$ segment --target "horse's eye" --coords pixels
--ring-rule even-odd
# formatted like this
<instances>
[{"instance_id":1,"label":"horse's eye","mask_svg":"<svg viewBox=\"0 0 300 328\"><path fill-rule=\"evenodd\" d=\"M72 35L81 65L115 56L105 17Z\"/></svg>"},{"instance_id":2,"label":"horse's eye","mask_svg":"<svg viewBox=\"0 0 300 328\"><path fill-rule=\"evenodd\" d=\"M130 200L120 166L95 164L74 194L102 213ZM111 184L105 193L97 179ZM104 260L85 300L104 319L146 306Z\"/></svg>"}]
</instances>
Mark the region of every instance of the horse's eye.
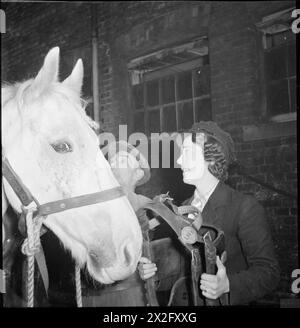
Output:
<instances>
[{"instance_id":1,"label":"horse's eye","mask_svg":"<svg viewBox=\"0 0 300 328\"><path fill-rule=\"evenodd\" d=\"M72 152L72 147L69 142L58 142L60 143L51 144L51 145L56 152L61 153L65 153Z\"/></svg>"}]
</instances>

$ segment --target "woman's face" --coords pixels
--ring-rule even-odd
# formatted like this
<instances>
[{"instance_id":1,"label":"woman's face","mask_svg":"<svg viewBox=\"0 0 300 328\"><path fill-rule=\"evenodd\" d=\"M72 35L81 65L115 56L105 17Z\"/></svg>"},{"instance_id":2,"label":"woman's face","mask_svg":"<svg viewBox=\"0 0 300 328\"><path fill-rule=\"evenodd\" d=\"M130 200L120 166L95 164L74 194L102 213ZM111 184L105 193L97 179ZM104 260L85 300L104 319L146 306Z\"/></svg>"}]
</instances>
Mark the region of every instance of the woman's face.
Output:
<instances>
[{"instance_id":1,"label":"woman's face","mask_svg":"<svg viewBox=\"0 0 300 328\"><path fill-rule=\"evenodd\" d=\"M205 161L204 156L204 134L197 134L197 143L192 142L192 136L191 134L185 138L181 148L181 154L177 161L177 162L181 167L183 174L183 180L185 183L194 185L205 176L208 172L208 162Z\"/></svg>"},{"instance_id":2,"label":"woman's face","mask_svg":"<svg viewBox=\"0 0 300 328\"><path fill-rule=\"evenodd\" d=\"M115 176L119 182L122 186L126 186L128 187L134 185L138 182L137 179L137 171L140 169L139 164L135 157L125 151L120 151L120 152L113 156L110 160L110 164L113 172Z\"/></svg>"}]
</instances>

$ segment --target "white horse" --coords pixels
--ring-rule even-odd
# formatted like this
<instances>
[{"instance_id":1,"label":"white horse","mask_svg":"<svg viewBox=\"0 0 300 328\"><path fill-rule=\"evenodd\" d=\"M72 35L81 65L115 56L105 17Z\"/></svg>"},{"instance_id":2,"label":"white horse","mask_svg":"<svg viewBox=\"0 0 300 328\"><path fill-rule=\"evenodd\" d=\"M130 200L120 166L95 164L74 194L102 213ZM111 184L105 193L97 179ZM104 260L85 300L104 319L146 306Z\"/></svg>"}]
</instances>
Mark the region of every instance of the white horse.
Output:
<instances>
[{"instance_id":1,"label":"white horse","mask_svg":"<svg viewBox=\"0 0 300 328\"><path fill-rule=\"evenodd\" d=\"M80 97L83 77L83 65L81 59L78 60L70 76L62 82L58 82L59 48L55 47L49 51L39 72L35 78L18 84L2 86L2 153L23 183L40 204L97 192L119 186L99 147L97 135L92 128L95 124L86 114ZM126 197L123 196L109 201L72 209L49 215L43 224L55 233L81 267L85 265L91 276L100 283L109 284L126 278L134 272L141 254L142 237L140 227L135 214ZM21 202L7 181L3 179L4 191L8 201L15 211L21 213Z\"/></svg>"}]
</instances>

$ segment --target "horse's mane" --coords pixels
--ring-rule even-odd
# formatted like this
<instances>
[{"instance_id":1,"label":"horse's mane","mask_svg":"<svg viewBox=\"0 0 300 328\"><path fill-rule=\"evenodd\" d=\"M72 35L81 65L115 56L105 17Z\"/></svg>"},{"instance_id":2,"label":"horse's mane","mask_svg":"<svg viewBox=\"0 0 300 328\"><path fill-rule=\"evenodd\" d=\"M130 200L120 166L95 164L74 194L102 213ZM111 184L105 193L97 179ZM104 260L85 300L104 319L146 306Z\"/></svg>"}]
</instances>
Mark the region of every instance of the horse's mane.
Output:
<instances>
[{"instance_id":1,"label":"horse's mane","mask_svg":"<svg viewBox=\"0 0 300 328\"><path fill-rule=\"evenodd\" d=\"M95 130L99 128L99 125L86 114L86 107L89 102L75 92L69 87L65 86L61 83L52 83L45 92L45 94L52 95L60 95L74 105L74 106L80 114L83 119L87 122L89 126ZM26 113L22 109L24 103L30 92L29 88L34 80L35 79L31 79L23 82L19 82L12 84L4 82L1 87L2 91L2 110L10 100L15 99L16 101L18 111L21 118L25 118Z\"/></svg>"}]
</instances>

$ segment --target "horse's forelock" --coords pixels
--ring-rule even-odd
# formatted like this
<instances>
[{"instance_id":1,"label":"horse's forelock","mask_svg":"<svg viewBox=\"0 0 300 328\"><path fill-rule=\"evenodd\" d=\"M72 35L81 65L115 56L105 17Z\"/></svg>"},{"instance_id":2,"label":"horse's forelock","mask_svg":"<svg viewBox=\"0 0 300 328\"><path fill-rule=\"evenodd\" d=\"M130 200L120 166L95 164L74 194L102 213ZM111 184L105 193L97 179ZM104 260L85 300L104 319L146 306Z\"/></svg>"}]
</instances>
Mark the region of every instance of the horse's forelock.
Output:
<instances>
[{"instance_id":1,"label":"horse's forelock","mask_svg":"<svg viewBox=\"0 0 300 328\"><path fill-rule=\"evenodd\" d=\"M25 114L23 108L26 104L26 108L30 108L30 102L34 100L34 94L31 94L30 87L34 80L31 79L24 82L13 84L5 84L2 88L2 109L8 101L15 99L19 113L20 117L24 118ZM85 109L88 104L88 102L70 88L66 86L61 83L57 82L50 85L48 87L44 92L40 99L42 99L42 96L49 96L51 97L62 96L68 100L78 111L82 117L88 124L91 128L95 129L95 130L99 128L99 125L89 117L86 113Z\"/></svg>"},{"instance_id":2,"label":"horse's forelock","mask_svg":"<svg viewBox=\"0 0 300 328\"><path fill-rule=\"evenodd\" d=\"M20 110L24 102L25 94L25 92L27 89L31 84L33 80L33 79L22 82L18 82L14 84L10 84L6 83L2 86L2 108L6 108L5 107L9 101L14 100L15 100L18 108Z\"/></svg>"},{"instance_id":3,"label":"horse's forelock","mask_svg":"<svg viewBox=\"0 0 300 328\"><path fill-rule=\"evenodd\" d=\"M86 112L86 108L89 102L80 96L77 92L61 83L56 83L58 84L55 84L54 92L62 95L67 98L69 102L73 104L76 108L84 120L87 122L90 127L96 130L99 128L99 124L93 120L88 116Z\"/></svg>"}]
</instances>

